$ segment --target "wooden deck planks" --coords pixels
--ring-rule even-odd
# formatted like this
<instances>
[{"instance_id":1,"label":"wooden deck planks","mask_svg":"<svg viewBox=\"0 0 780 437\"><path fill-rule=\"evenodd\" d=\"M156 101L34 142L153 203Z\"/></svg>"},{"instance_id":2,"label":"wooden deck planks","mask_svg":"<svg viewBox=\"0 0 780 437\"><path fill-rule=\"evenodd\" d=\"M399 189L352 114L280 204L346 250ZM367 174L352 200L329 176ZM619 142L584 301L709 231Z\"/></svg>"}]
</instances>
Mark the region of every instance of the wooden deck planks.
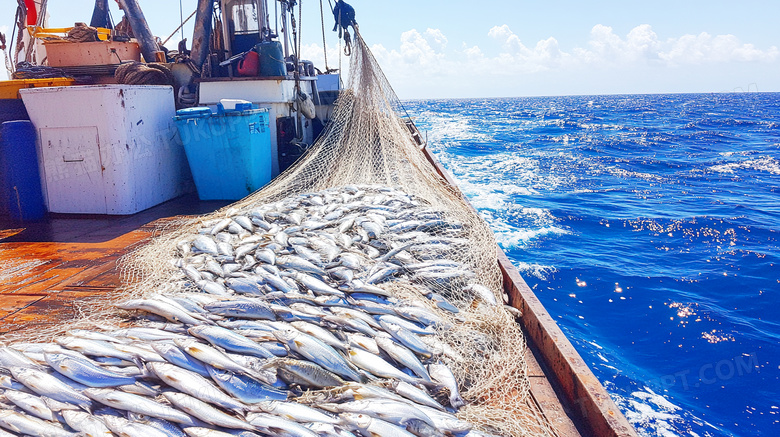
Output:
<instances>
[{"instance_id":1,"label":"wooden deck planks","mask_svg":"<svg viewBox=\"0 0 780 437\"><path fill-rule=\"evenodd\" d=\"M104 242L94 243L26 242L0 242L0 283L0 340L3 334L21 329L33 329L37 326L61 323L78 315L78 305L87 304L90 299L115 289L121 285L117 263L118 259L138 244L149 239L152 233L140 228Z\"/></svg>"}]
</instances>

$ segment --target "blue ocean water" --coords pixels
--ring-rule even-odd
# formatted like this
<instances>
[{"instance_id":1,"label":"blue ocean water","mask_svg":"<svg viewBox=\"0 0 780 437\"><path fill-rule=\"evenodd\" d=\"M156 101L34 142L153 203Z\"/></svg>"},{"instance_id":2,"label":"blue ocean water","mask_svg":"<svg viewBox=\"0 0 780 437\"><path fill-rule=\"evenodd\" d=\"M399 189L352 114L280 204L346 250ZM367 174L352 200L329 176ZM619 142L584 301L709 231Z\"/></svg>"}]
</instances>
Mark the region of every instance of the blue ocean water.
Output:
<instances>
[{"instance_id":1,"label":"blue ocean water","mask_svg":"<svg viewBox=\"0 0 780 437\"><path fill-rule=\"evenodd\" d=\"M632 95L414 101L403 103L429 141L429 146L457 180L461 189L491 226L501 246L630 421L644 435L739 436L780 435L780 94L770 93Z\"/></svg>"}]
</instances>

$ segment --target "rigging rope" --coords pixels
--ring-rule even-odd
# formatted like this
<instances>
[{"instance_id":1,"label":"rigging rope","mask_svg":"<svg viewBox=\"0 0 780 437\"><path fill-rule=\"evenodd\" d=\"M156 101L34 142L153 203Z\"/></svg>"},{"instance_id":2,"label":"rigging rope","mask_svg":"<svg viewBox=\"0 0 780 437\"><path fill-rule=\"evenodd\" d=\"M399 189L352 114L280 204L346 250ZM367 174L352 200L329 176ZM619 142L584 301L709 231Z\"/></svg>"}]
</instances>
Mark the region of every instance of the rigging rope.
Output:
<instances>
[{"instance_id":1,"label":"rigging rope","mask_svg":"<svg viewBox=\"0 0 780 437\"><path fill-rule=\"evenodd\" d=\"M323 47L324 57L325 71L327 75L331 71L328 65L327 52L326 37L325 30L324 15L323 4L322 0L319 1L320 5L322 34Z\"/></svg>"},{"instance_id":2,"label":"rigging rope","mask_svg":"<svg viewBox=\"0 0 780 437\"><path fill-rule=\"evenodd\" d=\"M298 23L297 46L297 54L296 52L297 57L296 62L300 62L301 55L302 33L303 26L302 23L302 0L298 0ZM297 64L296 69L297 71Z\"/></svg>"},{"instance_id":3,"label":"rigging rope","mask_svg":"<svg viewBox=\"0 0 780 437\"><path fill-rule=\"evenodd\" d=\"M171 33L166 39L162 41L161 45L165 45L175 34L177 32L181 29L182 31L182 39L186 39L183 36L183 25L187 23L196 13L197 9L191 13L185 20L183 20L182 24Z\"/></svg>"},{"instance_id":4,"label":"rigging rope","mask_svg":"<svg viewBox=\"0 0 780 437\"><path fill-rule=\"evenodd\" d=\"M183 31L183 27L185 22L183 18L183 9L182 0L179 0L180 6L180 24L179 29L181 29L181 39L183 40L185 39Z\"/></svg>"}]
</instances>

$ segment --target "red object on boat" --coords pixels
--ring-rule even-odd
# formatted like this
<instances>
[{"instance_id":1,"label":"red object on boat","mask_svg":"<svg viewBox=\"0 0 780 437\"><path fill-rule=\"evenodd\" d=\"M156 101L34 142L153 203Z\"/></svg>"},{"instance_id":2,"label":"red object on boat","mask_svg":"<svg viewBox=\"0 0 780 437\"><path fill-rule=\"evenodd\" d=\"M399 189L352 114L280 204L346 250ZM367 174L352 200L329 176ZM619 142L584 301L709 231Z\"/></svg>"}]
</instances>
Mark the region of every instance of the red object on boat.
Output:
<instances>
[{"instance_id":1,"label":"red object on boat","mask_svg":"<svg viewBox=\"0 0 780 437\"><path fill-rule=\"evenodd\" d=\"M249 51L246 55L238 64L238 74L241 76L248 76L250 77L257 76L259 72L259 56L257 52L253 51Z\"/></svg>"},{"instance_id":2,"label":"red object on boat","mask_svg":"<svg viewBox=\"0 0 780 437\"><path fill-rule=\"evenodd\" d=\"M34 0L25 0L24 3L26 7L27 11L26 15L27 17L27 26L33 26L37 25L38 16L37 11Z\"/></svg>"}]
</instances>

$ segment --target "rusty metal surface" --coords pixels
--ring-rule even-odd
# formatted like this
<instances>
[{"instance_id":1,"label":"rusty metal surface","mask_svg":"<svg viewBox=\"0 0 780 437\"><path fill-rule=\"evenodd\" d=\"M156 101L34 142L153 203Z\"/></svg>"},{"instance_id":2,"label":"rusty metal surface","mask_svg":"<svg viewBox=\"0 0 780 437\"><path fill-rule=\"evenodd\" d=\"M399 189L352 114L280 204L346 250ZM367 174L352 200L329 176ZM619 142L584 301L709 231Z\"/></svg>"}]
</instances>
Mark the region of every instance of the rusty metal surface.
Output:
<instances>
[{"instance_id":1,"label":"rusty metal surface","mask_svg":"<svg viewBox=\"0 0 780 437\"><path fill-rule=\"evenodd\" d=\"M637 437L636 431L619 410L606 391L509 260L501 248L497 246L498 263L503 275L504 289L509 297L510 305L520 310L523 315L519 320L534 360L529 360L529 373L532 394L551 424L558 427L562 435L577 435L582 434L600 437ZM457 190L457 184L426 147L423 152L440 176ZM553 399L552 390L558 399ZM544 374L544 381L539 377Z\"/></svg>"}]
</instances>

